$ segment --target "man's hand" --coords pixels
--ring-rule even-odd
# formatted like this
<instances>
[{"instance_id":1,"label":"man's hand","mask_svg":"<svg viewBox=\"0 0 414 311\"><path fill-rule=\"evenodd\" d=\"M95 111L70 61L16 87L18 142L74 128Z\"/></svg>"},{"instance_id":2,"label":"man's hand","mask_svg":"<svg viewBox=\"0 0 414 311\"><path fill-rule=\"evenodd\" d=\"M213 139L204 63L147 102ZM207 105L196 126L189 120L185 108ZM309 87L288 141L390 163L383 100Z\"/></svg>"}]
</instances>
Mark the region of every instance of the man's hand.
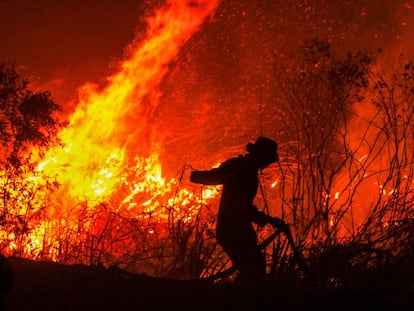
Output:
<instances>
[{"instance_id":1,"label":"man's hand","mask_svg":"<svg viewBox=\"0 0 414 311\"><path fill-rule=\"evenodd\" d=\"M287 232L285 231L289 230L289 225L279 218L277 217L272 217L270 223L273 226L284 232Z\"/></svg>"}]
</instances>

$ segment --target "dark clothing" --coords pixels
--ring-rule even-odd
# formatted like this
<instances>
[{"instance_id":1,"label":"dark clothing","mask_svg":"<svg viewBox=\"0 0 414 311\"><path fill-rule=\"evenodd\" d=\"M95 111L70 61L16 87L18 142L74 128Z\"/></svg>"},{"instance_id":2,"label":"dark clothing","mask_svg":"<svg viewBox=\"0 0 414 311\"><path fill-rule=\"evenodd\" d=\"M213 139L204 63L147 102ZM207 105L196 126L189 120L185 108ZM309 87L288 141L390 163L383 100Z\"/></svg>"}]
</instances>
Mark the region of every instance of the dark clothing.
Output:
<instances>
[{"instance_id":1,"label":"dark clothing","mask_svg":"<svg viewBox=\"0 0 414 311\"><path fill-rule=\"evenodd\" d=\"M258 250L257 246L258 240L251 222L257 223L260 227L270 221L271 217L257 210L253 203L258 187L258 169L257 165L249 155L229 159L216 168L206 171L193 171L190 177L190 181L201 183L207 185L223 185L218 215L216 230L216 237L218 242L229 256L234 264L241 273L252 275L263 275L265 272L265 263L263 254Z\"/></svg>"}]
</instances>

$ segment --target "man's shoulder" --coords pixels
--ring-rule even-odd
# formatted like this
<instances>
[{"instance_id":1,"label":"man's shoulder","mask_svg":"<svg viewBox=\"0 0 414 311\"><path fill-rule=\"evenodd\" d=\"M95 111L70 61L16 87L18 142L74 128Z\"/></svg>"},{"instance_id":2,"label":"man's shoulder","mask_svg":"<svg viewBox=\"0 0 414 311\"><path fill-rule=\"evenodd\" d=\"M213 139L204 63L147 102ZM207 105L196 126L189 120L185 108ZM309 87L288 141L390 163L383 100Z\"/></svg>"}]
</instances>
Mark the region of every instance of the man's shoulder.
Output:
<instances>
[{"instance_id":1,"label":"man's shoulder","mask_svg":"<svg viewBox=\"0 0 414 311\"><path fill-rule=\"evenodd\" d=\"M242 154L241 156L230 158L222 163L221 167L225 169L230 169L242 167L245 165L245 159Z\"/></svg>"}]
</instances>

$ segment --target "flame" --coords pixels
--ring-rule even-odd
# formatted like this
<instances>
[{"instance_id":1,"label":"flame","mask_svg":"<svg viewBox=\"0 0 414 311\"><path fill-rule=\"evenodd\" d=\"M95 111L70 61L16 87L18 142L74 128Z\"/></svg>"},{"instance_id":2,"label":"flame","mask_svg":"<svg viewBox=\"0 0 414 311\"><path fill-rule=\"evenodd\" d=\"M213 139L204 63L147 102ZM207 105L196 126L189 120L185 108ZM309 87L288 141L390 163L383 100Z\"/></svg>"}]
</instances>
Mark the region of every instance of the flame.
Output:
<instances>
[{"instance_id":1,"label":"flame","mask_svg":"<svg viewBox=\"0 0 414 311\"><path fill-rule=\"evenodd\" d=\"M191 190L183 188L174 193L179 187L180 181L175 178L168 180L164 177L157 151L157 142L152 141L151 119L161 97L160 84L169 70L169 64L175 60L181 48L200 27L205 20L213 14L218 4L218 0L198 1L172 0L155 10L153 15L147 18L146 39L130 45L130 57L121 63L119 72L108 78L107 85L102 88L89 83L79 89L79 101L74 112L69 118L69 126L58 134L63 146L50 149L37 165L36 176L28 176L26 181L36 186L47 184L45 177L54 178L60 186L51 199L46 192L39 192L38 209L44 211L43 219L30 223L30 230L25 239L17 243L15 233L0 232L0 237L10 242L3 250L9 255L21 248L19 253L34 258L42 256L55 260L59 258L62 246L58 244L64 239L83 245L86 239L93 239L100 234L105 234L105 229L113 219L111 215L122 212L124 216L137 221L156 218L155 225L147 230L149 234L161 233L161 229L156 227L157 222L168 221L173 213L173 217L190 221L201 205L218 193L216 190L203 190L203 199L198 199ZM106 213L110 216L102 220L99 215ZM21 207L20 214L24 215L27 210ZM46 201L50 204L48 208L42 208ZM26 206L24 202L20 202L18 206ZM76 233L70 237L70 232ZM22 194L15 193L16 197Z\"/></svg>"},{"instance_id":2,"label":"flame","mask_svg":"<svg viewBox=\"0 0 414 311\"><path fill-rule=\"evenodd\" d=\"M121 179L127 163L127 154L134 153L148 154L145 141L149 134L149 126L146 121L157 106L160 94L159 85L168 70L168 64L174 60L183 45L198 29L207 16L213 13L219 1L194 1L189 4L187 0L171 1L165 6L157 10L153 16L148 18L147 38L136 49L128 60L124 61L119 72L108 79L109 85L101 91L88 83L81 89L80 100L76 110L70 118L70 127L59 134L65 148L57 148L50 151L43 162L37 168L49 175L56 175L60 183L65 186L71 198L91 200L105 199L111 196Z\"/></svg>"},{"instance_id":3,"label":"flame","mask_svg":"<svg viewBox=\"0 0 414 311\"><path fill-rule=\"evenodd\" d=\"M148 17L146 37L130 46L129 58L120 64L119 71L108 79L104 88L89 83L79 88L79 101L74 112L69 118L70 126L58 134L64 146L51 149L37 165L36 174L27 177L25 193L12 190L9 194L19 208L17 215L30 222L30 231L23 227L22 234L17 232L0 231L0 239L9 243L2 249L7 255L16 252L34 258L61 260L72 250L71 256L80 261L90 260L92 250L102 251L105 238L110 241L109 250L114 257L123 255L123 249L129 252L135 247L141 249L150 248L145 245L147 234L151 235L151 243L164 243L165 236L170 233L166 225L178 220L182 226L191 224L200 214L203 207L216 198L220 187L202 187L200 191L182 186L183 175L172 178L167 178L160 160L159 142L155 139L158 129L153 126L162 92L160 87L183 46L213 13L218 5L218 0L201 0L197 1L171 0ZM369 171L356 169L358 181L350 180L348 174L340 175L335 186L321 195L323 203L341 211L352 196L352 189L359 180L367 180L367 190L372 188L372 176ZM349 150L357 150L355 156L361 167L368 166L370 155L358 139L351 139ZM398 188L394 189L391 184L381 184L378 180L374 185L373 195L379 193L383 196L391 197L398 193ZM46 190L49 186L46 177L53 179L61 186L50 195ZM269 185L272 189L286 184L285 176L280 176ZM354 210L363 210L366 199L356 203ZM29 206L38 213L36 218L27 217ZM330 217L328 225L335 229L337 218ZM22 197L30 197L31 190L35 194L28 203ZM209 219L203 223L209 225L215 222ZM303 198L292 198L293 205L298 200ZM290 169L295 170L296 163L292 163ZM69 252L64 248L73 248ZM315 67L322 66L316 62Z\"/></svg>"}]
</instances>

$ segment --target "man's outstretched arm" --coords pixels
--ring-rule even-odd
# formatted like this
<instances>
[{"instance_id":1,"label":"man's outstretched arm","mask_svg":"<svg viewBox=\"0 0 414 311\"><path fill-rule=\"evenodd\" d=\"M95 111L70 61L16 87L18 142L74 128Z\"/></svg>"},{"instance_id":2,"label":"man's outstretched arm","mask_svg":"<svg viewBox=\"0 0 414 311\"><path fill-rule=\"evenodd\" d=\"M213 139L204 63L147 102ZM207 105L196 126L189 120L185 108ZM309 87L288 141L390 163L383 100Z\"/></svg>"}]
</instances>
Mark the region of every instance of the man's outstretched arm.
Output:
<instances>
[{"instance_id":1,"label":"man's outstretched arm","mask_svg":"<svg viewBox=\"0 0 414 311\"><path fill-rule=\"evenodd\" d=\"M190 181L196 183L198 183L206 185L218 185L223 183L222 178L222 173L220 168L213 168L213 169L205 171L199 171L195 170L191 172L190 177Z\"/></svg>"}]
</instances>

